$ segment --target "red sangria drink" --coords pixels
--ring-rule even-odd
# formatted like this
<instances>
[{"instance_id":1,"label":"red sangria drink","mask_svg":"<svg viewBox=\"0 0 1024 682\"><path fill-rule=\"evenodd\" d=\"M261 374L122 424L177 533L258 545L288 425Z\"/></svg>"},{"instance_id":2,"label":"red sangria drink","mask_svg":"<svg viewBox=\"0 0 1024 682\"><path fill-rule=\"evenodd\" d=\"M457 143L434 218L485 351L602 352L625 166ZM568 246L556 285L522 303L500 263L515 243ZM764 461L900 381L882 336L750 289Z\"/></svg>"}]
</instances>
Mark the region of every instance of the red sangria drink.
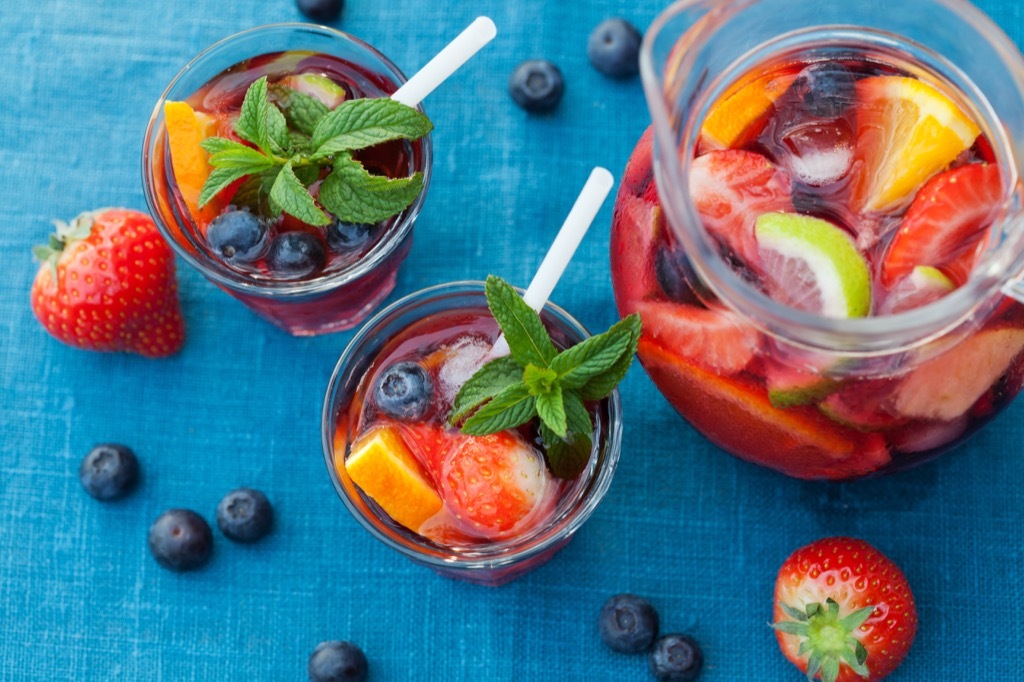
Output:
<instances>
[{"instance_id":1,"label":"red sangria drink","mask_svg":"<svg viewBox=\"0 0 1024 682\"><path fill-rule=\"evenodd\" d=\"M295 24L258 27L223 40L199 55L174 79L161 98L150 122L144 153L144 180L151 209L166 237L184 259L255 312L294 335L310 335L350 328L360 322L393 289L398 267L410 249L413 225L429 183L431 159L430 122L420 111L388 99L406 79L394 65L368 45L352 37L327 28Z\"/></svg>"},{"instance_id":2,"label":"red sangria drink","mask_svg":"<svg viewBox=\"0 0 1024 682\"><path fill-rule=\"evenodd\" d=\"M563 311L549 304L539 318L509 285L493 277L486 283L455 283L424 290L393 305L368 322L341 357L326 397L323 416L324 453L335 487L356 519L375 536L411 559L448 576L488 585L504 584L542 564L566 544L603 498L618 460L621 436L621 410L615 385L628 366L639 331L633 318L594 338ZM618 362L599 367L577 363L584 345L607 344ZM495 310L496 296L530 314L536 324L526 333ZM494 344L503 330L512 354L492 358ZM527 338L544 353L532 358ZM562 411L561 425L552 413Z\"/></svg>"},{"instance_id":3,"label":"red sangria drink","mask_svg":"<svg viewBox=\"0 0 1024 682\"><path fill-rule=\"evenodd\" d=\"M680 2L656 24L645 50L645 83L656 122L635 148L616 202L610 261L619 312L640 314L644 325L637 355L656 385L691 426L734 455L798 478L848 479L912 466L950 449L993 418L1024 386L1024 309L1001 291L1020 268L1021 234L1012 218L1018 170L1003 127L977 83L926 47L883 31L888 20L906 28L904 11L883 18L864 8L850 13L857 26L848 26L842 3L824 3L818 26L802 13L778 18L798 2L722 3L714 22L694 22L707 3ZM954 2L928 20L952 23L955 15L983 28L990 53L1008 47L1006 38L971 6ZM723 46L737 28L762 21L763 45L742 55ZM707 66L722 60L721 77L698 84L684 74L698 63ZM1008 81L988 93L1022 102ZM1015 50L1005 53L1015 69L1021 60ZM934 3L914 0L916 12Z\"/></svg>"}]
</instances>

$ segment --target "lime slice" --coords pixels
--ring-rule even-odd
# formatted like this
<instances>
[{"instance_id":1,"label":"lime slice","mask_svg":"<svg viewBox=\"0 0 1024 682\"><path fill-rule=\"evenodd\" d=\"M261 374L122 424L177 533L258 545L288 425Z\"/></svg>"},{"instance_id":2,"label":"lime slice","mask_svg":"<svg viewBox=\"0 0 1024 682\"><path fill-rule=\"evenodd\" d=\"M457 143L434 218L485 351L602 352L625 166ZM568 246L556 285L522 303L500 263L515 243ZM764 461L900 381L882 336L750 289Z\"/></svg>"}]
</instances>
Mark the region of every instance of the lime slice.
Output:
<instances>
[{"instance_id":1,"label":"lime slice","mask_svg":"<svg viewBox=\"0 0 1024 682\"><path fill-rule=\"evenodd\" d=\"M956 288L954 282L937 268L929 266L917 266L888 293L876 312L881 315L898 313L925 305L941 298Z\"/></svg>"},{"instance_id":2,"label":"lime slice","mask_svg":"<svg viewBox=\"0 0 1024 682\"><path fill-rule=\"evenodd\" d=\"M871 280L867 264L850 237L840 228L824 220L792 213L767 213L757 218L755 232L767 293L774 299L792 307L832 318L863 317L869 313L871 302Z\"/></svg>"}]
</instances>

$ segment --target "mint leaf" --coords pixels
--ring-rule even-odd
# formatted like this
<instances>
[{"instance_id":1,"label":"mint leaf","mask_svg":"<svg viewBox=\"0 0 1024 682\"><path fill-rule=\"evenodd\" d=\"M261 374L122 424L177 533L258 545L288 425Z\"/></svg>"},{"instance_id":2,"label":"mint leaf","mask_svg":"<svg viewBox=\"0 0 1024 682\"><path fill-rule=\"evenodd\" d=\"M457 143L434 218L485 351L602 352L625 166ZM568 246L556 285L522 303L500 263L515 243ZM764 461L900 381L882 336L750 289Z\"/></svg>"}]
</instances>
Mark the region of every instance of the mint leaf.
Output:
<instances>
[{"instance_id":1,"label":"mint leaf","mask_svg":"<svg viewBox=\"0 0 1024 682\"><path fill-rule=\"evenodd\" d=\"M259 151L250 147L236 143L235 147L226 147L210 155L209 160L210 165L216 168L226 168L245 169L247 174L255 174L275 166L276 162L269 158Z\"/></svg>"},{"instance_id":2,"label":"mint leaf","mask_svg":"<svg viewBox=\"0 0 1024 682\"><path fill-rule=\"evenodd\" d=\"M536 415L535 399L524 384L520 382L507 387L500 392L467 419L462 428L463 432L472 435L485 435L517 427L527 422Z\"/></svg>"},{"instance_id":3,"label":"mint leaf","mask_svg":"<svg viewBox=\"0 0 1024 682\"><path fill-rule=\"evenodd\" d=\"M305 187L296 176L289 160L281 169L270 191L269 200L272 208L281 210L310 225L323 226L330 224L331 220L323 213Z\"/></svg>"},{"instance_id":4,"label":"mint leaf","mask_svg":"<svg viewBox=\"0 0 1024 682\"><path fill-rule=\"evenodd\" d=\"M270 142L270 133L268 127L268 110L271 106L267 96L267 77L263 76L250 85L244 98L239 117L234 125L235 132L243 139L256 145L267 155L271 155Z\"/></svg>"},{"instance_id":5,"label":"mint leaf","mask_svg":"<svg viewBox=\"0 0 1024 682\"><path fill-rule=\"evenodd\" d=\"M232 198L232 203L242 207L247 207L254 213L261 214L270 212L269 203L269 195L280 170L279 165L272 168L250 176L245 179Z\"/></svg>"},{"instance_id":6,"label":"mint leaf","mask_svg":"<svg viewBox=\"0 0 1024 682\"><path fill-rule=\"evenodd\" d=\"M312 184L320 177L321 168L318 166L313 165L309 166L293 167L293 171L301 183L308 188Z\"/></svg>"},{"instance_id":7,"label":"mint leaf","mask_svg":"<svg viewBox=\"0 0 1024 682\"><path fill-rule=\"evenodd\" d=\"M492 398L511 385L521 382L523 377L523 368L510 356L504 356L490 361L482 367L460 388L455 397L448 419L449 423L455 423L459 421L480 404Z\"/></svg>"},{"instance_id":8,"label":"mint leaf","mask_svg":"<svg viewBox=\"0 0 1024 682\"><path fill-rule=\"evenodd\" d=\"M417 139L431 132L433 125L425 115L413 108L389 98L365 98L346 101L320 119L312 134L311 144L315 151L313 159L323 158L341 152L361 149L392 140L401 139Z\"/></svg>"},{"instance_id":9,"label":"mint leaf","mask_svg":"<svg viewBox=\"0 0 1024 682\"><path fill-rule=\"evenodd\" d=\"M248 167L236 168L213 168L200 193L199 200L199 208L204 206L221 191L237 180L252 173Z\"/></svg>"},{"instance_id":10,"label":"mint leaf","mask_svg":"<svg viewBox=\"0 0 1024 682\"><path fill-rule=\"evenodd\" d=\"M641 332L641 318L635 313L621 320L610 328L609 332L622 329L628 330L630 338L627 348L613 366L601 374L591 379L579 389L580 397L584 400L593 401L603 399L610 394L626 375L635 355Z\"/></svg>"},{"instance_id":11,"label":"mint leaf","mask_svg":"<svg viewBox=\"0 0 1024 682\"><path fill-rule=\"evenodd\" d=\"M291 145L291 138L288 126L285 117L278 108L271 103L268 103L267 112L267 124L268 136L271 148L275 151L283 153L290 149Z\"/></svg>"},{"instance_id":12,"label":"mint leaf","mask_svg":"<svg viewBox=\"0 0 1024 682\"><path fill-rule=\"evenodd\" d=\"M331 110L317 98L282 85L274 85L269 88L271 94L284 115L291 128L311 137L318 122Z\"/></svg>"},{"instance_id":13,"label":"mint leaf","mask_svg":"<svg viewBox=\"0 0 1024 682\"><path fill-rule=\"evenodd\" d=\"M559 378L558 373L551 369L539 367L529 363L523 371L523 381L534 396L538 396L550 393L557 388Z\"/></svg>"},{"instance_id":14,"label":"mint leaf","mask_svg":"<svg viewBox=\"0 0 1024 682\"><path fill-rule=\"evenodd\" d=\"M341 221L366 224L376 223L396 215L413 203L423 189L423 175L418 172L411 177L392 179L371 174L347 152L340 152L334 161L332 171L321 184L319 197L323 206Z\"/></svg>"},{"instance_id":15,"label":"mint leaf","mask_svg":"<svg viewBox=\"0 0 1024 682\"><path fill-rule=\"evenodd\" d=\"M222 151L235 150L240 148L252 150L252 148L229 138L217 137L210 137L203 139L200 143L200 147L212 155Z\"/></svg>"},{"instance_id":16,"label":"mint leaf","mask_svg":"<svg viewBox=\"0 0 1024 682\"><path fill-rule=\"evenodd\" d=\"M590 414L577 394L573 391L563 391L563 397L567 426L566 437L560 437L542 422L540 429L540 434L544 442L550 468L556 477L571 479L576 477L585 469L593 448L593 425Z\"/></svg>"},{"instance_id":17,"label":"mint leaf","mask_svg":"<svg viewBox=\"0 0 1024 682\"><path fill-rule=\"evenodd\" d=\"M562 385L568 388L579 388L589 381L612 368L629 347L631 338L629 329L612 329L604 333L590 337L577 345L560 353L551 363L551 369L556 372Z\"/></svg>"},{"instance_id":18,"label":"mint leaf","mask_svg":"<svg viewBox=\"0 0 1024 682\"><path fill-rule=\"evenodd\" d=\"M562 387L556 383L545 393L535 394L536 400L536 410L541 422L560 438L564 439L567 434L566 414Z\"/></svg>"},{"instance_id":19,"label":"mint leaf","mask_svg":"<svg viewBox=\"0 0 1024 682\"><path fill-rule=\"evenodd\" d=\"M506 281L492 275L485 281L485 291L489 307L504 334L512 355L523 368L530 364L547 368L557 352L539 316Z\"/></svg>"}]
</instances>

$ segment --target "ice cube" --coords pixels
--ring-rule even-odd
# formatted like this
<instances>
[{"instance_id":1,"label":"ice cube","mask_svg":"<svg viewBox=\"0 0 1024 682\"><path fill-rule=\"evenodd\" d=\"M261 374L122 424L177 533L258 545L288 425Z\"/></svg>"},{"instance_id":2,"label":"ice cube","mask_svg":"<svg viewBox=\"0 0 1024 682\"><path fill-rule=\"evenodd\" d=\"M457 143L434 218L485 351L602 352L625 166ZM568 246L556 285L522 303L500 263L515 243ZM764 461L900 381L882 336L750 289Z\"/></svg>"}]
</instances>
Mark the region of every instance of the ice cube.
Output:
<instances>
[{"instance_id":1,"label":"ice cube","mask_svg":"<svg viewBox=\"0 0 1024 682\"><path fill-rule=\"evenodd\" d=\"M812 121L794 126L788 130L782 140L784 147L789 153L784 160L784 164L793 175L806 184L815 187L821 187L835 183L847 175L853 163L853 135L849 124L844 118L825 121Z\"/></svg>"},{"instance_id":2,"label":"ice cube","mask_svg":"<svg viewBox=\"0 0 1024 682\"><path fill-rule=\"evenodd\" d=\"M455 342L447 349L446 358L439 371L438 376L442 398L447 404L451 404L460 388L485 363L492 344L481 337L465 336Z\"/></svg>"}]
</instances>

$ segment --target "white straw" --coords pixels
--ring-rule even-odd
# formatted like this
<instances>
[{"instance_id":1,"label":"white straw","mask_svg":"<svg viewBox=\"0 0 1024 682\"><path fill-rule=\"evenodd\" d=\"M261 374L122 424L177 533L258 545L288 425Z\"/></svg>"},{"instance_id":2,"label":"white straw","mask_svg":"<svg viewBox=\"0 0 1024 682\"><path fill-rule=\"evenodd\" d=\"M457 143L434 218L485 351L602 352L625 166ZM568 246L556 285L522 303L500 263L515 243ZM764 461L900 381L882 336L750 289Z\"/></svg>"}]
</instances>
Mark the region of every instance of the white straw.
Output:
<instances>
[{"instance_id":1,"label":"white straw","mask_svg":"<svg viewBox=\"0 0 1024 682\"><path fill-rule=\"evenodd\" d=\"M461 33L415 74L390 97L395 100L412 107L416 106L444 81L497 35L496 26L490 18L482 16L476 19Z\"/></svg>"},{"instance_id":2,"label":"white straw","mask_svg":"<svg viewBox=\"0 0 1024 682\"><path fill-rule=\"evenodd\" d=\"M596 167L591 173L585 185L555 238L523 297L529 306L540 313L608 195L614 184L614 178L607 169ZM495 357L506 354L509 350L503 334L496 341L489 355Z\"/></svg>"}]
</instances>

